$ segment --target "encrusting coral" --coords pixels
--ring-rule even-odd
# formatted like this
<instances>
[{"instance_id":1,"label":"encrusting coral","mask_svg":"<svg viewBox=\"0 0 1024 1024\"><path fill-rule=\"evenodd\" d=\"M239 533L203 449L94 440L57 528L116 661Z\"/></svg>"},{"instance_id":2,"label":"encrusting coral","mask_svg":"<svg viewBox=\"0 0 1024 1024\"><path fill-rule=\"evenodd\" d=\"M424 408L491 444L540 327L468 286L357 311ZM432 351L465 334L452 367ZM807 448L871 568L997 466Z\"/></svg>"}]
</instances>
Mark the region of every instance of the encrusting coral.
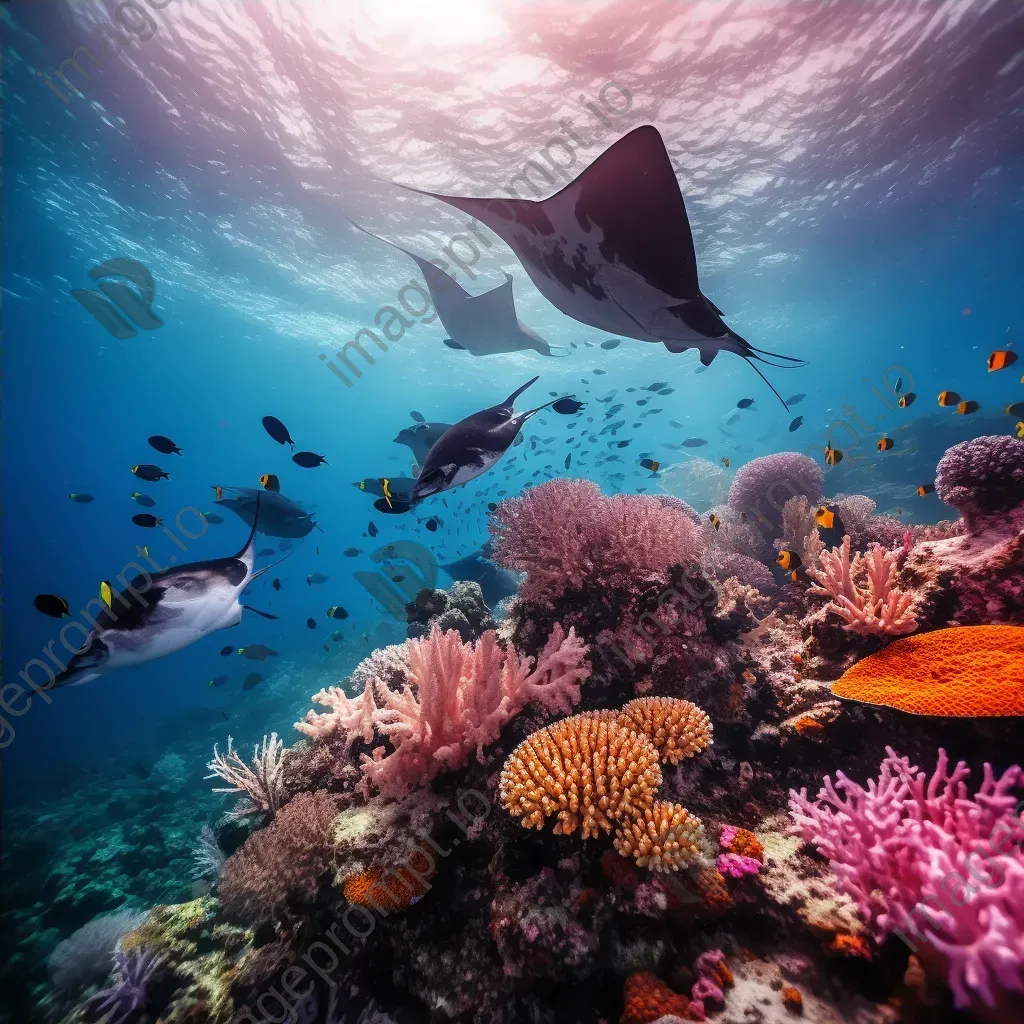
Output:
<instances>
[{"instance_id":1,"label":"encrusting coral","mask_svg":"<svg viewBox=\"0 0 1024 1024\"><path fill-rule=\"evenodd\" d=\"M1005 625L953 627L898 640L877 653L864 658L847 671L831 688L836 696L872 704L884 705L917 714L953 717L1024 716L1024 627Z\"/></svg>"},{"instance_id":2,"label":"encrusting coral","mask_svg":"<svg viewBox=\"0 0 1024 1024\"><path fill-rule=\"evenodd\" d=\"M585 660L586 649L571 628L567 635L557 624L537 660L520 656L513 646L503 651L493 630L485 633L476 644L463 643L457 631L443 632L436 624L427 638L406 641L408 676L400 693L376 677L369 679L359 697L349 697L338 686L319 692L313 699L331 709L322 715L311 712L295 727L312 738L326 738L340 731L345 734L348 748L357 738L369 745L377 734L387 738L395 749L389 754L382 744L361 759L364 781L387 795L398 797L447 769L462 767L474 747L479 757L484 747L496 739L505 723L530 702L552 711L568 712L579 699L579 685L591 672Z\"/></svg>"},{"instance_id":3,"label":"encrusting coral","mask_svg":"<svg viewBox=\"0 0 1024 1024\"><path fill-rule=\"evenodd\" d=\"M712 742L711 722L703 711L687 701L659 697L634 700L621 711L593 711L562 720L532 734L511 753L500 775L499 794L502 805L527 828L542 828L545 818L556 814L555 833L568 834L580 828L585 839L617 827L615 847L621 854L634 856L639 864L657 870L674 870L697 859L703 848L703 824L678 805L653 800L662 778L658 760L674 763L699 752Z\"/></svg>"},{"instance_id":4,"label":"encrusting coral","mask_svg":"<svg viewBox=\"0 0 1024 1024\"><path fill-rule=\"evenodd\" d=\"M845 630L864 635L898 636L913 632L917 627L913 594L903 592L896 586L897 572L897 554L873 543L864 554L857 553L851 560L851 542L849 536L844 536L841 547L821 551L818 567L808 567L808 574L815 582L810 592L832 597L827 609L842 618Z\"/></svg>"}]
</instances>

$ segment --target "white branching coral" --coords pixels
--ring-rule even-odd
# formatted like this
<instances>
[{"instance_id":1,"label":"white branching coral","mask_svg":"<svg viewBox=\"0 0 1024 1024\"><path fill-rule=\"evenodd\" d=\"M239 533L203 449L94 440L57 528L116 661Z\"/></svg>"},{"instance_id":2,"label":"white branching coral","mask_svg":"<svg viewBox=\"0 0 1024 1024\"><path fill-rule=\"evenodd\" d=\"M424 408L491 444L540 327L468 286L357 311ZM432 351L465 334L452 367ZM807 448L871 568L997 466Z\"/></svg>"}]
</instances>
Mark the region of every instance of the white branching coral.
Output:
<instances>
[{"instance_id":1,"label":"white branching coral","mask_svg":"<svg viewBox=\"0 0 1024 1024\"><path fill-rule=\"evenodd\" d=\"M264 735L262 743L255 745L251 764L245 762L233 747L233 739L229 735L226 755L219 754L215 743L213 759L206 765L211 773L206 779L219 778L230 784L226 787L214 787L213 792L244 794L247 799L235 812L241 814L262 810L273 814L289 799L283 780L284 743L275 732L269 738Z\"/></svg>"},{"instance_id":2,"label":"white branching coral","mask_svg":"<svg viewBox=\"0 0 1024 1024\"><path fill-rule=\"evenodd\" d=\"M902 591L896 585L898 552L872 544L865 553L852 556L850 536L844 536L841 547L821 552L817 568L809 568L808 573L815 582L810 592L832 597L828 609L844 620L844 629L862 635L898 636L912 633L917 627L913 595Z\"/></svg>"}]
</instances>

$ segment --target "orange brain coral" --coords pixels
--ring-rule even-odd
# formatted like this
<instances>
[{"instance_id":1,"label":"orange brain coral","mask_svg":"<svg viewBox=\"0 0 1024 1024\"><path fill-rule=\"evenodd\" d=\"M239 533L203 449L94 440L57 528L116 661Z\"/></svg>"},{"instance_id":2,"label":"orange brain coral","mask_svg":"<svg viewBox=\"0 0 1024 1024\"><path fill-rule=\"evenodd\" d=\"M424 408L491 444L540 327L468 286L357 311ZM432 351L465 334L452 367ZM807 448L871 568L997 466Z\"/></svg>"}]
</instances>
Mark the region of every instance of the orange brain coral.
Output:
<instances>
[{"instance_id":1,"label":"orange brain coral","mask_svg":"<svg viewBox=\"0 0 1024 1024\"><path fill-rule=\"evenodd\" d=\"M1003 625L953 627L900 639L854 665L831 687L834 695L872 704L883 705L916 714L952 717L1001 716L1024 716L1024 627Z\"/></svg>"},{"instance_id":2,"label":"orange brain coral","mask_svg":"<svg viewBox=\"0 0 1024 1024\"><path fill-rule=\"evenodd\" d=\"M684 1017L689 1007L689 999L675 992L650 972L640 972L629 976L625 984L624 993L624 1010L619 1024L647 1024L667 1015Z\"/></svg>"}]
</instances>

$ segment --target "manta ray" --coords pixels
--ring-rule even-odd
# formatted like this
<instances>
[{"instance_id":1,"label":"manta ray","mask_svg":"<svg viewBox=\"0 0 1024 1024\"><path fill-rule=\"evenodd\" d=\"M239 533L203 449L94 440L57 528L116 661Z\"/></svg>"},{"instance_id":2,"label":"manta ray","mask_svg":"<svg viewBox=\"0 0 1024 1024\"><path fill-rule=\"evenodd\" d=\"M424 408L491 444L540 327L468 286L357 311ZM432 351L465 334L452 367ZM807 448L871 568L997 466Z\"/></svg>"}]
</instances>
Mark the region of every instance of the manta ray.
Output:
<instances>
[{"instance_id":1,"label":"manta ray","mask_svg":"<svg viewBox=\"0 0 1024 1024\"><path fill-rule=\"evenodd\" d=\"M448 423L427 421L414 423L407 427L403 428L393 440L410 448L417 463L421 465L431 447L453 425Z\"/></svg>"},{"instance_id":2,"label":"manta ray","mask_svg":"<svg viewBox=\"0 0 1024 1024\"><path fill-rule=\"evenodd\" d=\"M520 322L516 313L512 288L512 277L506 274L505 283L486 293L473 297L452 278L430 262L350 221L356 229L400 251L416 262L423 275L439 319L450 336L444 343L450 348L467 351L476 356L531 350L546 356L554 356L551 346L531 329Z\"/></svg>"},{"instance_id":3,"label":"manta ray","mask_svg":"<svg viewBox=\"0 0 1024 1024\"><path fill-rule=\"evenodd\" d=\"M266 536L297 539L307 536L317 525L313 519L313 513L307 511L296 502L277 492L250 488L227 486L214 486L216 504L228 508L241 518L246 525L253 526L259 518L258 532ZM233 492L234 496L223 497L225 491Z\"/></svg>"},{"instance_id":4,"label":"manta ray","mask_svg":"<svg viewBox=\"0 0 1024 1024\"><path fill-rule=\"evenodd\" d=\"M774 366L804 365L806 361L755 348L723 323L721 310L700 291L692 233L680 189L661 135L653 125L644 125L630 132L606 150L570 184L547 199L477 198L450 196L401 185L403 189L436 198L481 221L508 243L538 290L563 313L598 330L643 341L661 343L674 354L697 348L702 365L708 366L720 351L732 352L747 360L785 406L785 402L754 363L754 359Z\"/></svg>"},{"instance_id":5,"label":"manta ray","mask_svg":"<svg viewBox=\"0 0 1024 1024\"><path fill-rule=\"evenodd\" d=\"M244 608L268 618L276 617L241 604L238 598L250 583L274 566L253 572L256 525L254 521L245 545L233 556L192 563L133 578L124 591L114 593L106 606L92 619L95 623L84 644L72 656L67 666L55 679L53 686L73 686L83 684L110 670L149 662L182 649L214 631L238 625Z\"/></svg>"}]
</instances>

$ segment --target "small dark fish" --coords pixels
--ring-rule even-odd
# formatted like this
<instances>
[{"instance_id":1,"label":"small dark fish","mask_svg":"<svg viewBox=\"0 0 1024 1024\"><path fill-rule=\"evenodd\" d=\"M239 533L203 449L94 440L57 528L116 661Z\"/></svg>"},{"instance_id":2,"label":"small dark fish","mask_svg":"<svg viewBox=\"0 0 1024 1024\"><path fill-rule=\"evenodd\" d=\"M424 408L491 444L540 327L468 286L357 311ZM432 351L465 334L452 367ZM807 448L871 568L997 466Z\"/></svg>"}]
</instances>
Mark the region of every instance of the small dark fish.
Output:
<instances>
[{"instance_id":1,"label":"small dark fish","mask_svg":"<svg viewBox=\"0 0 1024 1024\"><path fill-rule=\"evenodd\" d=\"M151 482L156 482L162 479L169 479L169 474L153 464L140 464L132 467L131 472L139 478Z\"/></svg>"},{"instance_id":2,"label":"small dark fish","mask_svg":"<svg viewBox=\"0 0 1024 1024\"><path fill-rule=\"evenodd\" d=\"M68 495L70 499L78 503L90 503L95 500L93 496L89 494L81 492L73 492Z\"/></svg>"},{"instance_id":3,"label":"small dark fish","mask_svg":"<svg viewBox=\"0 0 1024 1024\"><path fill-rule=\"evenodd\" d=\"M341 606L333 606L326 611L328 617L339 620L343 620L349 617L349 614L345 608Z\"/></svg>"},{"instance_id":4,"label":"small dark fish","mask_svg":"<svg viewBox=\"0 0 1024 1024\"><path fill-rule=\"evenodd\" d=\"M140 492L133 492L130 497L138 504L143 507L155 507L156 503L154 499L147 495Z\"/></svg>"},{"instance_id":5,"label":"small dark fish","mask_svg":"<svg viewBox=\"0 0 1024 1024\"><path fill-rule=\"evenodd\" d=\"M934 483L927 483L919 486L917 489L917 496L925 496L934 492L935 491L935 487Z\"/></svg>"},{"instance_id":6,"label":"small dark fish","mask_svg":"<svg viewBox=\"0 0 1024 1024\"><path fill-rule=\"evenodd\" d=\"M846 533L844 525L839 515L837 506L833 505L822 505L817 508L814 516L816 524L822 529L829 531L835 531L840 537Z\"/></svg>"},{"instance_id":7,"label":"small dark fish","mask_svg":"<svg viewBox=\"0 0 1024 1024\"><path fill-rule=\"evenodd\" d=\"M650 396L642 399L636 400L636 405L641 407L647 405L651 399Z\"/></svg>"},{"instance_id":8,"label":"small dark fish","mask_svg":"<svg viewBox=\"0 0 1024 1024\"><path fill-rule=\"evenodd\" d=\"M323 646L324 651L329 653L330 649L328 644L324 643Z\"/></svg>"},{"instance_id":9,"label":"small dark fish","mask_svg":"<svg viewBox=\"0 0 1024 1024\"><path fill-rule=\"evenodd\" d=\"M274 549L268 548L263 548L256 552L256 558L271 556L275 554Z\"/></svg>"},{"instance_id":10,"label":"small dark fish","mask_svg":"<svg viewBox=\"0 0 1024 1024\"><path fill-rule=\"evenodd\" d=\"M487 504L487 507L490 512L494 512L498 507L496 503L492 501Z\"/></svg>"},{"instance_id":11,"label":"small dark fish","mask_svg":"<svg viewBox=\"0 0 1024 1024\"><path fill-rule=\"evenodd\" d=\"M276 493L280 493L280 482L278 476L274 474L264 474L259 477L260 484L268 491Z\"/></svg>"},{"instance_id":12,"label":"small dark fish","mask_svg":"<svg viewBox=\"0 0 1024 1024\"><path fill-rule=\"evenodd\" d=\"M714 513L708 513L708 522L712 525L716 532L720 530L721 521L719 517Z\"/></svg>"},{"instance_id":13,"label":"small dark fish","mask_svg":"<svg viewBox=\"0 0 1024 1024\"><path fill-rule=\"evenodd\" d=\"M436 518L432 518L428 519L424 525L427 530L431 532L436 532L439 526L439 522Z\"/></svg>"},{"instance_id":14,"label":"small dark fish","mask_svg":"<svg viewBox=\"0 0 1024 1024\"><path fill-rule=\"evenodd\" d=\"M410 411L410 415L413 420L417 422L425 422L425 417L419 412L415 410Z\"/></svg>"},{"instance_id":15,"label":"small dark fish","mask_svg":"<svg viewBox=\"0 0 1024 1024\"><path fill-rule=\"evenodd\" d=\"M899 407L904 409L910 406L916 399L916 394L912 392L909 392L901 396L898 402Z\"/></svg>"},{"instance_id":16,"label":"small dark fish","mask_svg":"<svg viewBox=\"0 0 1024 1024\"><path fill-rule=\"evenodd\" d=\"M372 539L378 535L378 529L372 521L370 521L367 530L368 534Z\"/></svg>"},{"instance_id":17,"label":"small dark fish","mask_svg":"<svg viewBox=\"0 0 1024 1024\"><path fill-rule=\"evenodd\" d=\"M692 448L704 446L708 443L706 439L696 437L685 439L682 443L683 446Z\"/></svg>"},{"instance_id":18,"label":"small dark fish","mask_svg":"<svg viewBox=\"0 0 1024 1024\"><path fill-rule=\"evenodd\" d=\"M675 389L671 387L666 387L661 389L658 393L663 396L667 396L674 393Z\"/></svg>"},{"instance_id":19,"label":"small dark fish","mask_svg":"<svg viewBox=\"0 0 1024 1024\"><path fill-rule=\"evenodd\" d=\"M311 452L304 451L293 454L292 459L293 462L303 468L315 468L321 465L327 465L326 459L322 456Z\"/></svg>"},{"instance_id":20,"label":"small dark fish","mask_svg":"<svg viewBox=\"0 0 1024 1024\"><path fill-rule=\"evenodd\" d=\"M361 549L353 547L349 547L344 550L343 555L346 557L357 557L361 553Z\"/></svg>"},{"instance_id":21,"label":"small dark fish","mask_svg":"<svg viewBox=\"0 0 1024 1024\"><path fill-rule=\"evenodd\" d=\"M312 617L308 617L306 621L307 627L311 630L317 629L317 623Z\"/></svg>"},{"instance_id":22,"label":"small dark fish","mask_svg":"<svg viewBox=\"0 0 1024 1024\"><path fill-rule=\"evenodd\" d=\"M883 437L878 440L877 445L878 450L881 452L889 451L894 447L895 443L893 439L888 437Z\"/></svg>"},{"instance_id":23,"label":"small dark fish","mask_svg":"<svg viewBox=\"0 0 1024 1024\"><path fill-rule=\"evenodd\" d=\"M745 398L737 402L737 408L742 409L746 409L750 407L754 404L754 399Z\"/></svg>"},{"instance_id":24,"label":"small dark fish","mask_svg":"<svg viewBox=\"0 0 1024 1024\"><path fill-rule=\"evenodd\" d=\"M1004 413L1011 416L1021 417L1024 416L1024 401L1005 406Z\"/></svg>"},{"instance_id":25,"label":"small dark fish","mask_svg":"<svg viewBox=\"0 0 1024 1024\"><path fill-rule=\"evenodd\" d=\"M257 644L238 649L238 654L249 660L253 660L262 661L268 658L277 656L278 652L262 644Z\"/></svg>"},{"instance_id":26,"label":"small dark fish","mask_svg":"<svg viewBox=\"0 0 1024 1024\"><path fill-rule=\"evenodd\" d=\"M229 675L220 675L210 680L208 686L211 688L216 688L226 684L229 680Z\"/></svg>"},{"instance_id":27,"label":"small dark fish","mask_svg":"<svg viewBox=\"0 0 1024 1024\"><path fill-rule=\"evenodd\" d=\"M824 453L824 460L827 465L834 466L843 460L843 455L842 451L832 448L829 442L827 444Z\"/></svg>"},{"instance_id":28,"label":"small dark fish","mask_svg":"<svg viewBox=\"0 0 1024 1024\"><path fill-rule=\"evenodd\" d=\"M224 520L223 517L216 513L212 512L203 512L202 515L205 520L209 523L215 525L223 524Z\"/></svg>"},{"instance_id":29,"label":"small dark fish","mask_svg":"<svg viewBox=\"0 0 1024 1024\"><path fill-rule=\"evenodd\" d=\"M564 463L564 467L567 471L570 468L572 453L569 453L566 457Z\"/></svg>"},{"instance_id":30,"label":"small dark fish","mask_svg":"<svg viewBox=\"0 0 1024 1024\"><path fill-rule=\"evenodd\" d=\"M307 575L306 579L307 585L318 585L328 581L328 576L318 572Z\"/></svg>"},{"instance_id":31,"label":"small dark fish","mask_svg":"<svg viewBox=\"0 0 1024 1024\"><path fill-rule=\"evenodd\" d=\"M230 655L234 653L235 649L233 646L229 645L222 648L220 652L221 656L225 657Z\"/></svg>"},{"instance_id":32,"label":"small dark fish","mask_svg":"<svg viewBox=\"0 0 1024 1024\"><path fill-rule=\"evenodd\" d=\"M150 528L154 528L162 523L163 520L149 513L139 513L132 516L132 522L141 527Z\"/></svg>"},{"instance_id":33,"label":"small dark fish","mask_svg":"<svg viewBox=\"0 0 1024 1024\"><path fill-rule=\"evenodd\" d=\"M790 550L781 550L778 554L776 560L777 564L784 570L788 571L798 569L802 564L802 560L797 552Z\"/></svg>"},{"instance_id":34,"label":"small dark fish","mask_svg":"<svg viewBox=\"0 0 1024 1024\"><path fill-rule=\"evenodd\" d=\"M803 400L806 396L806 393L799 393L787 399L786 402L787 405L792 405L797 404Z\"/></svg>"},{"instance_id":35,"label":"small dark fish","mask_svg":"<svg viewBox=\"0 0 1024 1024\"><path fill-rule=\"evenodd\" d=\"M271 416L263 416L262 423L267 433L278 443L282 445L288 444L294 451L294 442L291 438L288 430L280 420Z\"/></svg>"},{"instance_id":36,"label":"small dark fish","mask_svg":"<svg viewBox=\"0 0 1024 1024\"><path fill-rule=\"evenodd\" d=\"M1010 350L996 350L989 355L987 359L987 368L989 372L997 371L1008 367L1017 362L1018 358L1017 354Z\"/></svg>"},{"instance_id":37,"label":"small dark fish","mask_svg":"<svg viewBox=\"0 0 1024 1024\"><path fill-rule=\"evenodd\" d=\"M611 350L619 346L620 342L620 339L612 338L601 343L601 348L607 350Z\"/></svg>"},{"instance_id":38,"label":"small dark fish","mask_svg":"<svg viewBox=\"0 0 1024 1024\"><path fill-rule=\"evenodd\" d=\"M183 454L179 447L168 437L161 435L153 435L148 438L148 444L157 451L163 454L177 454L179 456Z\"/></svg>"},{"instance_id":39,"label":"small dark fish","mask_svg":"<svg viewBox=\"0 0 1024 1024\"><path fill-rule=\"evenodd\" d=\"M261 682L262 682L264 677L258 673L254 672L247 675L243 681L242 686L242 690L245 691L251 690Z\"/></svg>"},{"instance_id":40,"label":"small dark fish","mask_svg":"<svg viewBox=\"0 0 1024 1024\"><path fill-rule=\"evenodd\" d=\"M655 392L660 392L661 389L668 386L668 382L655 382L643 388L643 390Z\"/></svg>"},{"instance_id":41,"label":"small dark fish","mask_svg":"<svg viewBox=\"0 0 1024 1024\"><path fill-rule=\"evenodd\" d=\"M281 582L279 578L274 578L272 582L272 586L276 591L280 591L281 587Z\"/></svg>"},{"instance_id":42,"label":"small dark fish","mask_svg":"<svg viewBox=\"0 0 1024 1024\"><path fill-rule=\"evenodd\" d=\"M58 619L70 615L70 609L68 601L64 598L54 594L39 594L33 600L34 607L43 614Z\"/></svg>"},{"instance_id":43,"label":"small dark fish","mask_svg":"<svg viewBox=\"0 0 1024 1024\"><path fill-rule=\"evenodd\" d=\"M622 441L616 442L616 447L620 448L624 448L630 444L630 440L624 440Z\"/></svg>"},{"instance_id":44,"label":"small dark fish","mask_svg":"<svg viewBox=\"0 0 1024 1024\"><path fill-rule=\"evenodd\" d=\"M903 387L903 383L902 377L898 377L894 387L894 393L900 393Z\"/></svg>"},{"instance_id":45,"label":"small dark fish","mask_svg":"<svg viewBox=\"0 0 1024 1024\"><path fill-rule=\"evenodd\" d=\"M602 369L595 369L592 371L594 375L605 375L607 371L606 371Z\"/></svg>"},{"instance_id":46,"label":"small dark fish","mask_svg":"<svg viewBox=\"0 0 1024 1024\"><path fill-rule=\"evenodd\" d=\"M566 397L554 402L551 407L555 412L564 415L572 415L578 412L582 408L584 403L570 397Z\"/></svg>"},{"instance_id":47,"label":"small dark fish","mask_svg":"<svg viewBox=\"0 0 1024 1024\"><path fill-rule=\"evenodd\" d=\"M938 404L942 407L952 407L957 405L961 402L961 397L958 393L948 390L944 390L938 396Z\"/></svg>"},{"instance_id":48,"label":"small dark fish","mask_svg":"<svg viewBox=\"0 0 1024 1024\"><path fill-rule=\"evenodd\" d=\"M797 416L792 421L789 426L789 432L794 432L802 426L803 420L803 416Z\"/></svg>"},{"instance_id":49,"label":"small dark fish","mask_svg":"<svg viewBox=\"0 0 1024 1024\"><path fill-rule=\"evenodd\" d=\"M661 464L657 461L650 458L645 458L640 460L640 466L652 472L657 472Z\"/></svg>"},{"instance_id":50,"label":"small dark fish","mask_svg":"<svg viewBox=\"0 0 1024 1024\"><path fill-rule=\"evenodd\" d=\"M980 407L979 403L971 400L962 401L957 405L956 413L960 415L969 415L977 411Z\"/></svg>"}]
</instances>

